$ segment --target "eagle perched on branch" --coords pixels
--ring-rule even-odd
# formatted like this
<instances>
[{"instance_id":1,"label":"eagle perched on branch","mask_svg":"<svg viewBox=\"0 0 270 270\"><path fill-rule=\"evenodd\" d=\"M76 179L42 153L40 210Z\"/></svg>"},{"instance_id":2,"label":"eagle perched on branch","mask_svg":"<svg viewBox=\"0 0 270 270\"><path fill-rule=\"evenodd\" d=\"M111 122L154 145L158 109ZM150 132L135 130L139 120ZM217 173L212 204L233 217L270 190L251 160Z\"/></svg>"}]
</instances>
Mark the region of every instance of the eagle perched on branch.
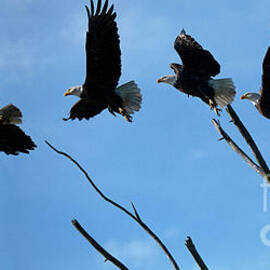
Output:
<instances>
[{"instance_id":1,"label":"eagle perched on branch","mask_svg":"<svg viewBox=\"0 0 270 270\"><path fill-rule=\"evenodd\" d=\"M102 8L102 1L98 0L96 10L95 9L93 0L90 0L91 8L86 7L88 18L88 31L86 34L86 78L83 85L70 88L64 95L74 95L81 98L71 109L69 118L63 120L73 120L77 118L80 120L92 118L107 108L113 114L118 113L122 115L128 122L132 122L132 115L135 111L139 111L141 106L142 96L138 87L134 80L117 87L119 79L121 75L121 56L120 43L117 25L115 21L116 17L113 4L108 9L108 0L106 0Z\"/></svg>"}]
</instances>

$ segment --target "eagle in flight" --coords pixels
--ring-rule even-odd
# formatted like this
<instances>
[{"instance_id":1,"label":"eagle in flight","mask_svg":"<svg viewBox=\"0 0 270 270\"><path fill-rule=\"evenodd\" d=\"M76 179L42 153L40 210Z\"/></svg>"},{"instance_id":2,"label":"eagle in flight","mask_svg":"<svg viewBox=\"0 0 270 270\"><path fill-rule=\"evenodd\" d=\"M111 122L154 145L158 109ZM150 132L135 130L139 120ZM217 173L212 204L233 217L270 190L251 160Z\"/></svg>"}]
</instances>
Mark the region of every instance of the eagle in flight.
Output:
<instances>
[{"instance_id":1,"label":"eagle in flight","mask_svg":"<svg viewBox=\"0 0 270 270\"><path fill-rule=\"evenodd\" d=\"M36 146L32 139L23 132L16 124L22 124L22 114L20 110L15 106L10 104L0 109L0 151L2 151L6 154L18 155L20 152L28 154L29 150L33 150Z\"/></svg>"},{"instance_id":2,"label":"eagle in flight","mask_svg":"<svg viewBox=\"0 0 270 270\"><path fill-rule=\"evenodd\" d=\"M219 79L213 79L213 77L220 73L220 66L219 64L208 50L204 50L202 46L197 42L191 36L186 34L185 30L183 29L174 42L174 47L181 59L183 64L182 65L173 63L169 66L175 71L175 75L167 75L162 77L157 80L158 83L166 83L171 85L180 91L190 96L198 97L212 108L218 116L220 110L218 106L222 108L232 103L236 93L234 85L231 78Z\"/></svg>"},{"instance_id":3,"label":"eagle in flight","mask_svg":"<svg viewBox=\"0 0 270 270\"><path fill-rule=\"evenodd\" d=\"M132 121L132 114L141 108L142 97L141 92L134 80L117 87L121 73L121 56L120 43L116 21L116 15L113 4L108 9L108 0L106 0L102 8L102 0L98 0L96 9L95 9L93 0L90 0L91 8L86 7L88 18L88 31L86 34L86 77L84 85L72 87L66 91L65 96L70 95L78 96L81 99L71 108L69 118L63 120L73 120L77 118L79 120L92 118L106 109L114 115L117 113L122 115L128 122Z\"/></svg>"}]
</instances>

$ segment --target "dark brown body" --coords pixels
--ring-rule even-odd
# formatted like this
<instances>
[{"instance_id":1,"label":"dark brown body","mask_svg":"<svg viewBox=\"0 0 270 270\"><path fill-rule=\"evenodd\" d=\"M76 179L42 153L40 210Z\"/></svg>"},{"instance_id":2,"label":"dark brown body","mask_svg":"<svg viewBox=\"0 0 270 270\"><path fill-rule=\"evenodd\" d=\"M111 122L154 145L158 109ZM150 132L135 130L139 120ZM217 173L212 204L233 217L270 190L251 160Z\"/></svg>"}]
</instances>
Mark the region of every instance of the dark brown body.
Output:
<instances>
[{"instance_id":1,"label":"dark brown body","mask_svg":"<svg viewBox=\"0 0 270 270\"><path fill-rule=\"evenodd\" d=\"M188 95L189 95L201 98L206 104L210 104L214 107L217 105L214 98L214 89L210 86L209 86L208 82L212 76L216 76L220 71L220 66L209 51L203 49L201 45L197 42L191 36L186 34L184 30L182 31L175 41L174 46L175 49L179 55L183 63L183 65L173 63L169 66L174 70L177 79L174 85L175 88Z\"/></svg>"}]
</instances>

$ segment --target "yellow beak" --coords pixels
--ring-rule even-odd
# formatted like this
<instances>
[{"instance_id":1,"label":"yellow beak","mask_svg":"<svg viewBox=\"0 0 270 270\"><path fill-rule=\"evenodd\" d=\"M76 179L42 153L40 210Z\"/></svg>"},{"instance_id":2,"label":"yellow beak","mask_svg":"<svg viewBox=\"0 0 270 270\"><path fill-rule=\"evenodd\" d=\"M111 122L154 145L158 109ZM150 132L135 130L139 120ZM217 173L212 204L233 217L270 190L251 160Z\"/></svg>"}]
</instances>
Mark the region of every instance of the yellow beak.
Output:
<instances>
[{"instance_id":1,"label":"yellow beak","mask_svg":"<svg viewBox=\"0 0 270 270\"><path fill-rule=\"evenodd\" d=\"M246 96L244 95L243 94L240 98L241 100L246 99Z\"/></svg>"},{"instance_id":2,"label":"yellow beak","mask_svg":"<svg viewBox=\"0 0 270 270\"><path fill-rule=\"evenodd\" d=\"M160 78L155 81L158 83L159 83L163 82L162 78Z\"/></svg>"},{"instance_id":3,"label":"yellow beak","mask_svg":"<svg viewBox=\"0 0 270 270\"><path fill-rule=\"evenodd\" d=\"M67 96L71 94L69 93L68 91L64 93L64 96Z\"/></svg>"}]
</instances>

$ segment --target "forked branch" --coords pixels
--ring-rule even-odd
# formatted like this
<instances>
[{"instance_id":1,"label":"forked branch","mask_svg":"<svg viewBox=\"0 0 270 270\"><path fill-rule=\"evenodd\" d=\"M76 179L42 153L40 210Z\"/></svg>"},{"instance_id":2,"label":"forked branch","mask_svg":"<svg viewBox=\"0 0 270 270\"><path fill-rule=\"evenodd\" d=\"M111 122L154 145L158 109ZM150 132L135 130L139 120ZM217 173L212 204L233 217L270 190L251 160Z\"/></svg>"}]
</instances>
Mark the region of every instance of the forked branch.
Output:
<instances>
[{"instance_id":1,"label":"forked branch","mask_svg":"<svg viewBox=\"0 0 270 270\"><path fill-rule=\"evenodd\" d=\"M234 110L231 105L228 105L226 110L235 126L237 127L242 136L245 140L251 149L254 156L258 164L257 164L238 146L223 129L218 121L214 119L212 121L213 124L217 130L221 135L222 136L220 140L224 139L235 152L241 156L244 161L258 173L268 182L270 183L270 172L268 167L254 140Z\"/></svg>"},{"instance_id":2,"label":"forked branch","mask_svg":"<svg viewBox=\"0 0 270 270\"><path fill-rule=\"evenodd\" d=\"M45 141L48 146L57 153L64 156L74 163L85 176L88 181L91 185L102 198L109 203L113 205L125 213L129 216L141 226L158 244L169 259L175 270L179 270L180 269L175 260L167 248L155 233L142 221L134 205L132 204L133 209L135 214L133 214L125 208L119 204L115 202L103 194L101 191L95 184L87 173L79 163L69 155L66 153L58 150L54 147L47 141Z\"/></svg>"},{"instance_id":3,"label":"forked branch","mask_svg":"<svg viewBox=\"0 0 270 270\"><path fill-rule=\"evenodd\" d=\"M265 173L265 178L269 183L270 181L270 172L268 167L260 151L252 137L238 116L234 110L231 105L228 105L226 110L235 125L238 129L245 140L250 147L258 163Z\"/></svg>"},{"instance_id":4,"label":"forked branch","mask_svg":"<svg viewBox=\"0 0 270 270\"><path fill-rule=\"evenodd\" d=\"M236 153L240 155L245 162L253 169L263 177L264 177L265 174L261 167L260 167L243 151L231 138L223 129L220 125L220 124L217 120L213 119L212 122L217 130L220 134L222 137L218 140L225 140L228 144Z\"/></svg>"}]
</instances>

